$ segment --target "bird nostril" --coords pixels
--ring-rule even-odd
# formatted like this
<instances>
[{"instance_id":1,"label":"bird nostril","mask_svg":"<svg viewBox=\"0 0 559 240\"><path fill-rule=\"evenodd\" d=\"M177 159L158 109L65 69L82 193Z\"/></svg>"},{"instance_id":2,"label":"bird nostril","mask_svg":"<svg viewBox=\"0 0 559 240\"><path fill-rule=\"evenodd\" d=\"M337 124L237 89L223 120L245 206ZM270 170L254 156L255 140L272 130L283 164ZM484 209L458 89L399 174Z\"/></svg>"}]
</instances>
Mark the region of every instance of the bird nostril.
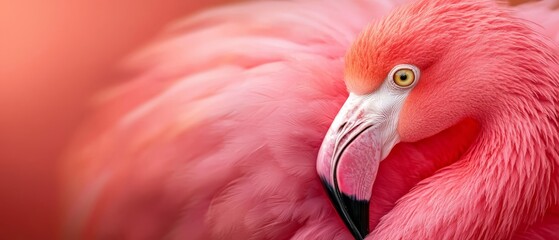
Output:
<instances>
[{"instance_id":1,"label":"bird nostril","mask_svg":"<svg viewBox=\"0 0 559 240\"><path fill-rule=\"evenodd\" d=\"M339 127L337 132L339 133L342 132L347 124L347 122L344 122L344 123L339 126L341 127Z\"/></svg>"}]
</instances>

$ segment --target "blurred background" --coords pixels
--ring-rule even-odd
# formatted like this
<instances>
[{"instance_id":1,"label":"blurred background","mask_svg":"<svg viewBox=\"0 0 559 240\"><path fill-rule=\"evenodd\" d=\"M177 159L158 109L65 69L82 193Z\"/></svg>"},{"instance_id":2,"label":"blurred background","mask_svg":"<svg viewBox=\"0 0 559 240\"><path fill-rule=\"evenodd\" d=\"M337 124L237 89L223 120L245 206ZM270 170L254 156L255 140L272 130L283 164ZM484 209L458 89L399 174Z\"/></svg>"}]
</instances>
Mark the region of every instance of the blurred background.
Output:
<instances>
[{"instance_id":1,"label":"blurred background","mask_svg":"<svg viewBox=\"0 0 559 240\"><path fill-rule=\"evenodd\" d=\"M51 239L56 237L58 213L56 179L57 161L72 135L89 110L88 100L98 91L125 79L116 65L132 52L146 44L172 20L183 17L202 8L233 1L229 0L208 0L200 1L178 0L72 0L24 0L18 1L0 0L0 239Z\"/></svg>"},{"instance_id":2,"label":"blurred background","mask_svg":"<svg viewBox=\"0 0 559 240\"><path fill-rule=\"evenodd\" d=\"M32 0L0 0L0 239L52 239L57 237L58 217L57 162L78 126L87 116L90 100L95 92L125 80L125 76L117 67L120 61L155 37L165 25L174 20L188 15L203 8L228 3L235 0L122 0L118 1L102 0L52 0L48 1ZM527 0L510 0L515 5Z\"/></svg>"}]
</instances>

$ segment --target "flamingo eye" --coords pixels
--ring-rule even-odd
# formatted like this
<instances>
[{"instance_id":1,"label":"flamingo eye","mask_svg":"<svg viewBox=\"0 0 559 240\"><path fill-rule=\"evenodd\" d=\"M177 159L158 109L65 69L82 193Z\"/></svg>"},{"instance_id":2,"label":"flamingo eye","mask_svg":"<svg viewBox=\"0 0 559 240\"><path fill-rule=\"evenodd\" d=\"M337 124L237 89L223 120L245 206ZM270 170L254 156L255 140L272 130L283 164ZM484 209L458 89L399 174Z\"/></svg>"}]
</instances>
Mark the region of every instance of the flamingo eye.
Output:
<instances>
[{"instance_id":1,"label":"flamingo eye","mask_svg":"<svg viewBox=\"0 0 559 240\"><path fill-rule=\"evenodd\" d=\"M392 77L395 84L400 87L407 87L411 86L414 82L416 77L415 78L415 74L413 70L408 68L402 68L394 72L393 77Z\"/></svg>"}]
</instances>

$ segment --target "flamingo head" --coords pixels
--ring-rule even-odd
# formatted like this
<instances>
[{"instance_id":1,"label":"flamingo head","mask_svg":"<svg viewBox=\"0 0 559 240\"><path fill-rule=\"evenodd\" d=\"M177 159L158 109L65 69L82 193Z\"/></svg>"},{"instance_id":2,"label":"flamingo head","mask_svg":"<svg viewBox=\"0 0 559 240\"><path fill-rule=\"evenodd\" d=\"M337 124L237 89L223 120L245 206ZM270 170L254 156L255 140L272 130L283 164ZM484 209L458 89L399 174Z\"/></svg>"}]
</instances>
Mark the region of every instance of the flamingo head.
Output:
<instances>
[{"instance_id":1,"label":"flamingo head","mask_svg":"<svg viewBox=\"0 0 559 240\"><path fill-rule=\"evenodd\" d=\"M335 118L323 141L317 160L317 171L328 191L333 202L346 225L357 239L363 239L369 232L369 208L371 195L380 162L387 158L396 144L400 142L414 142L433 136L467 119L482 122L491 118L490 113L496 112L506 98L500 98L498 93L518 82L518 72L515 63L517 43L530 32L518 21L514 21L507 10L492 2L440 0L436 1L420 1L396 10L380 22L368 26L355 41L346 55L345 79L350 95Z\"/></svg>"}]
</instances>

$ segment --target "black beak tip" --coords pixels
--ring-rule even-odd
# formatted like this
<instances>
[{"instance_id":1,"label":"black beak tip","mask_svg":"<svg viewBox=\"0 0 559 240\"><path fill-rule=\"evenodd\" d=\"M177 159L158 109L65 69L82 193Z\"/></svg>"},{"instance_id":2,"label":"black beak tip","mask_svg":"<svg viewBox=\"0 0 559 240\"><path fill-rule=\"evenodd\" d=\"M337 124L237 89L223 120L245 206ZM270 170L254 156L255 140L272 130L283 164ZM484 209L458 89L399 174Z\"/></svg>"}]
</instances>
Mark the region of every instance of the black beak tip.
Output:
<instances>
[{"instance_id":1,"label":"black beak tip","mask_svg":"<svg viewBox=\"0 0 559 240\"><path fill-rule=\"evenodd\" d=\"M334 190L334 187L329 184L324 178L321 178L324 187L325 187L328 194L338 213L342 218L345 224L349 229L355 238L361 240L365 238L369 232L369 201L358 200L351 196L339 192Z\"/></svg>"},{"instance_id":2,"label":"black beak tip","mask_svg":"<svg viewBox=\"0 0 559 240\"><path fill-rule=\"evenodd\" d=\"M353 197L342 194L343 203L346 208L352 222L362 238L364 238L369 232L369 202L367 201L357 200Z\"/></svg>"}]
</instances>

